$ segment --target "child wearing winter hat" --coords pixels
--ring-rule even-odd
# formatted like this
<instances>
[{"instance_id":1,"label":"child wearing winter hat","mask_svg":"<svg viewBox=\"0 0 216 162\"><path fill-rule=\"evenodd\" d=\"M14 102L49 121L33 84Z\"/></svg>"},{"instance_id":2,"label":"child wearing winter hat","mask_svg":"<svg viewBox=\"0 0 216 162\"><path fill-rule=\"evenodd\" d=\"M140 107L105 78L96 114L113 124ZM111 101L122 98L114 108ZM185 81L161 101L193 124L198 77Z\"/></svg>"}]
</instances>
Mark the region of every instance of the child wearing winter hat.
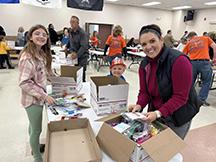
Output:
<instances>
[{"instance_id":1,"label":"child wearing winter hat","mask_svg":"<svg viewBox=\"0 0 216 162\"><path fill-rule=\"evenodd\" d=\"M110 74L107 76L115 76L120 78L124 80L125 80L125 79L122 74L123 74L126 68L126 65L124 63L122 58L120 58L116 57L116 58L112 60L112 62L110 66Z\"/></svg>"}]
</instances>

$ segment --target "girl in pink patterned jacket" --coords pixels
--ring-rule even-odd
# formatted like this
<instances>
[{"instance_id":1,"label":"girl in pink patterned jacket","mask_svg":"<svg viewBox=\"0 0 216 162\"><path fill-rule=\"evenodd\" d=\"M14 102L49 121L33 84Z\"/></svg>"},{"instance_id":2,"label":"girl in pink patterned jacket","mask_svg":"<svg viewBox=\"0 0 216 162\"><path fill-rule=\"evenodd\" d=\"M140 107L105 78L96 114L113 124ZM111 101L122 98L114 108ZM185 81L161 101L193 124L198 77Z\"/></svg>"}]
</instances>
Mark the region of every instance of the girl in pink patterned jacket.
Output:
<instances>
[{"instance_id":1,"label":"girl in pink patterned jacket","mask_svg":"<svg viewBox=\"0 0 216 162\"><path fill-rule=\"evenodd\" d=\"M28 40L27 44L21 52L20 54L19 67L20 74L19 77L19 85L22 91L22 97L21 102L27 113L29 121L29 127L30 143L34 159L35 162L43 162L42 157L40 152L40 148L39 139L42 128L42 116L43 106L46 101L49 104L54 104L55 100L50 96L46 93L46 89L47 75L52 73L51 70L51 63L52 59L50 47L50 42L49 38L48 33L45 27L41 25L36 25L31 28L28 33Z\"/></svg>"}]
</instances>

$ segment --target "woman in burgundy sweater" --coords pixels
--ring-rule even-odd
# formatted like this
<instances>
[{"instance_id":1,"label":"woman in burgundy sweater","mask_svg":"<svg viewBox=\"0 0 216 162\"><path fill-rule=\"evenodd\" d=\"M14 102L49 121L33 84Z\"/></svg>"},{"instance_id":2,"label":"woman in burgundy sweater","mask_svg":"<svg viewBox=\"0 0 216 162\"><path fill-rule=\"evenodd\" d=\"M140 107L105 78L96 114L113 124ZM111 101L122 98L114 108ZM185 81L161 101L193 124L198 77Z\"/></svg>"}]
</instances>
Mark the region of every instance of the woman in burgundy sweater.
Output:
<instances>
[{"instance_id":1,"label":"woman in burgundy sweater","mask_svg":"<svg viewBox=\"0 0 216 162\"><path fill-rule=\"evenodd\" d=\"M180 52L165 46L161 35L161 31L158 26L153 24L142 27L140 34L140 43L146 56L143 60L140 66L139 71L139 76L140 88L138 96L137 103L129 106L129 111L135 112L136 111L142 111L148 103L149 104L147 113L145 121L152 122L158 118L162 118L165 124L169 126L175 133L183 139L186 135L190 127L191 120L194 115L189 117L189 115L187 120L185 120L183 115L181 123L181 116L177 116L179 122L180 117L180 123L176 123L175 117L172 116L177 110L190 104L190 99L189 94L191 94L192 84L192 66L189 59L184 55ZM191 95L196 99L196 94L194 93Z\"/></svg>"}]
</instances>

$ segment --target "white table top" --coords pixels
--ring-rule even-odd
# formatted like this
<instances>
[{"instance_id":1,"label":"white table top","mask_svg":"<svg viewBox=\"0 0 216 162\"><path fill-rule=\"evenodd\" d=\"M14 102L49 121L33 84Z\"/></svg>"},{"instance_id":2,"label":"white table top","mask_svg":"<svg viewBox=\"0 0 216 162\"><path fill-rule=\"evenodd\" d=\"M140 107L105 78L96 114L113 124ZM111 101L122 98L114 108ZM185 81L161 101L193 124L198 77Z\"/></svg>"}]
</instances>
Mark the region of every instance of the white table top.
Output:
<instances>
[{"instance_id":1,"label":"white table top","mask_svg":"<svg viewBox=\"0 0 216 162\"><path fill-rule=\"evenodd\" d=\"M145 57L146 55L143 51L139 52L135 52L129 51L126 53L133 55L141 57Z\"/></svg>"},{"instance_id":2,"label":"white table top","mask_svg":"<svg viewBox=\"0 0 216 162\"><path fill-rule=\"evenodd\" d=\"M64 49L59 46L51 46L51 49L55 51L55 52L64 51L62 50ZM21 46L16 46L11 48L14 50L22 50L24 47L23 46L19 47Z\"/></svg>"},{"instance_id":3,"label":"white table top","mask_svg":"<svg viewBox=\"0 0 216 162\"><path fill-rule=\"evenodd\" d=\"M104 52L102 51L98 51L91 49L89 49L89 53L91 54L100 55L98 56L103 56L104 54ZM107 53L108 55L108 50Z\"/></svg>"},{"instance_id":4,"label":"white table top","mask_svg":"<svg viewBox=\"0 0 216 162\"><path fill-rule=\"evenodd\" d=\"M138 50L138 49L137 45L136 47L125 47L129 50Z\"/></svg>"},{"instance_id":5,"label":"white table top","mask_svg":"<svg viewBox=\"0 0 216 162\"><path fill-rule=\"evenodd\" d=\"M16 46L11 49L13 50L20 50L20 51L25 47L20 47Z\"/></svg>"}]
</instances>

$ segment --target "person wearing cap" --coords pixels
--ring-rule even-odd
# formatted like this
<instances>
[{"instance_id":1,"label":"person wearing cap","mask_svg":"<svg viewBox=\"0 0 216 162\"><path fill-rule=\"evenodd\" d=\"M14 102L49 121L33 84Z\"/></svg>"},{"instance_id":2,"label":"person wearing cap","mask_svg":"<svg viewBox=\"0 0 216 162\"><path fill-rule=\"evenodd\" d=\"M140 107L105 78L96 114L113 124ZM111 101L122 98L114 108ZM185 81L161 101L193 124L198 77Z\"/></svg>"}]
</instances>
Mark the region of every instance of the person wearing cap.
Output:
<instances>
[{"instance_id":1,"label":"person wearing cap","mask_svg":"<svg viewBox=\"0 0 216 162\"><path fill-rule=\"evenodd\" d=\"M123 59L116 57L112 62L110 66L110 74L107 76L115 76L124 80L125 80L124 76L122 75L124 72L126 68L126 66L123 61Z\"/></svg>"},{"instance_id":2,"label":"person wearing cap","mask_svg":"<svg viewBox=\"0 0 216 162\"><path fill-rule=\"evenodd\" d=\"M109 51L108 56L107 58L111 66L112 62L112 60L117 57L122 58L122 54L127 55L126 43L123 37L122 36L122 27L120 25L116 25L118 26L115 26L113 30L113 34L111 35L107 38L106 43L104 50L104 55L105 57L108 49L109 47Z\"/></svg>"},{"instance_id":3,"label":"person wearing cap","mask_svg":"<svg viewBox=\"0 0 216 162\"><path fill-rule=\"evenodd\" d=\"M211 86L212 70L209 54L209 47L212 47L214 53L213 60L215 65L216 61L216 45L213 40L209 37L205 36L197 36L197 33L193 31L189 33L188 36L189 41L188 42L185 46L183 50L183 54L184 53L190 57L193 68L193 82L194 84L196 80L198 75L200 74L201 76L201 88L198 95L204 106L210 106L210 104L206 101L208 97L209 90Z\"/></svg>"},{"instance_id":4,"label":"person wearing cap","mask_svg":"<svg viewBox=\"0 0 216 162\"><path fill-rule=\"evenodd\" d=\"M198 98L195 90L192 83L192 66L188 57L181 52L171 48L165 46L162 36L161 30L158 25L153 24L151 25L143 26L140 31L139 36L140 43L146 56L142 61L139 68L139 76L140 88L136 104L130 105L128 109L133 112L139 111L142 112L144 108L148 105L148 111L144 120L148 122L152 122L156 120L159 120L166 125L172 129L180 138L184 139L186 135L189 130L192 118L198 113L201 104Z\"/></svg>"}]
</instances>

